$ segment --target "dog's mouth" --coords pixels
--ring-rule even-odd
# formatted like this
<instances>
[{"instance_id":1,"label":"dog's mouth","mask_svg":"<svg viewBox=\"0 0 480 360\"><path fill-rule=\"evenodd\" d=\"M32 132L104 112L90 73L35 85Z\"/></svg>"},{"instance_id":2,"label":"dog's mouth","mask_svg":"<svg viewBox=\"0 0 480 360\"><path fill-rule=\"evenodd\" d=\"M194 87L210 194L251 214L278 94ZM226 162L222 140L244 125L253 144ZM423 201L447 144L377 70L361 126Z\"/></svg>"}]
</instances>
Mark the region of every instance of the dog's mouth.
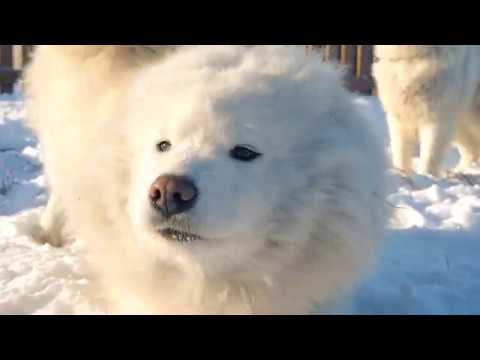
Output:
<instances>
[{"instance_id":1,"label":"dog's mouth","mask_svg":"<svg viewBox=\"0 0 480 360\"><path fill-rule=\"evenodd\" d=\"M198 241L204 240L203 238L197 235L179 230L171 228L166 228L168 229L161 230L160 233L164 238L170 241L173 241L184 244L188 243L192 243Z\"/></svg>"}]
</instances>

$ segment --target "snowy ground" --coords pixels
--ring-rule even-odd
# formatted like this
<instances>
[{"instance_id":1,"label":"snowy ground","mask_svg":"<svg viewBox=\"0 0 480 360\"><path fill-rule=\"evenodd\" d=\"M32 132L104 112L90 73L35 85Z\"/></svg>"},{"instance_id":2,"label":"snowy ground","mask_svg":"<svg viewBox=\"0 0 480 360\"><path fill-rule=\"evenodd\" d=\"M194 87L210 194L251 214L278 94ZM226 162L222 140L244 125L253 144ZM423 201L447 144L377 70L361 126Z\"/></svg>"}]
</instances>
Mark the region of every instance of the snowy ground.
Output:
<instances>
[{"instance_id":1,"label":"snowy ground","mask_svg":"<svg viewBox=\"0 0 480 360\"><path fill-rule=\"evenodd\" d=\"M480 314L480 185L472 185L480 182L480 168L472 170L472 178L462 180L436 180L418 176L414 177L414 189L399 178L395 177L397 185L388 201L397 208L379 263L378 270L355 289L353 301L335 313L348 314ZM0 314L94 314L103 312L89 303L86 293L89 278L82 257L83 250L78 243L64 249L54 249L46 245L36 244L27 234L33 224L37 223L41 208L46 203L45 182L42 173L40 153L35 139L21 124L24 114L21 97L19 93L12 95L0 95ZM386 133L385 117L377 99L359 98L357 102L360 108L372 113L375 126L381 136ZM458 159L456 152L452 150L449 162L453 165Z\"/></svg>"}]
</instances>

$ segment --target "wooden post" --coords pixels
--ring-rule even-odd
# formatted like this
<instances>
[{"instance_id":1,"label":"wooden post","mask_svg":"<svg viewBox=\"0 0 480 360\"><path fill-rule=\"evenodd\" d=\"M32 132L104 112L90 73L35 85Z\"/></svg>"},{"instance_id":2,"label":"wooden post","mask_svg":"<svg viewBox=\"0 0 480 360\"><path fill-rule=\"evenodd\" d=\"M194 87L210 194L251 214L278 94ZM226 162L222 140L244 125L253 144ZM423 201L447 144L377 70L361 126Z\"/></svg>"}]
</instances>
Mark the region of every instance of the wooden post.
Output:
<instances>
[{"instance_id":1,"label":"wooden post","mask_svg":"<svg viewBox=\"0 0 480 360\"><path fill-rule=\"evenodd\" d=\"M346 45L341 45L340 54L340 62L342 65L346 65L348 60L348 46Z\"/></svg>"},{"instance_id":2,"label":"wooden post","mask_svg":"<svg viewBox=\"0 0 480 360\"><path fill-rule=\"evenodd\" d=\"M0 66L7 67L11 67L12 65L12 45L0 45Z\"/></svg>"},{"instance_id":3,"label":"wooden post","mask_svg":"<svg viewBox=\"0 0 480 360\"><path fill-rule=\"evenodd\" d=\"M13 82L11 74L13 62L12 45L0 45L0 92L12 92L13 88Z\"/></svg>"},{"instance_id":4,"label":"wooden post","mask_svg":"<svg viewBox=\"0 0 480 360\"><path fill-rule=\"evenodd\" d=\"M24 65L23 49L23 45L13 45L12 53L13 63L13 68L16 70L22 70Z\"/></svg>"},{"instance_id":5,"label":"wooden post","mask_svg":"<svg viewBox=\"0 0 480 360\"><path fill-rule=\"evenodd\" d=\"M330 61L330 55L331 45L325 45L325 49L323 55L323 60L327 62Z\"/></svg>"},{"instance_id":6,"label":"wooden post","mask_svg":"<svg viewBox=\"0 0 480 360\"><path fill-rule=\"evenodd\" d=\"M23 61L24 66L29 62L34 48L34 45L22 45Z\"/></svg>"},{"instance_id":7,"label":"wooden post","mask_svg":"<svg viewBox=\"0 0 480 360\"><path fill-rule=\"evenodd\" d=\"M362 66L363 60L363 45L357 45L357 59L356 63L355 76L357 79L361 77Z\"/></svg>"},{"instance_id":8,"label":"wooden post","mask_svg":"<svg viewBox=\"0 0 480 360\"><path fill-rule=\"evenodd\" d=\"M368 95L372 95L373 91L374 83L373 81L372 70L374 58L374 54L373 45L363 45L363 58L361 76L361 80L365 85L365 90Z\"/></svg>"}]
</instances>

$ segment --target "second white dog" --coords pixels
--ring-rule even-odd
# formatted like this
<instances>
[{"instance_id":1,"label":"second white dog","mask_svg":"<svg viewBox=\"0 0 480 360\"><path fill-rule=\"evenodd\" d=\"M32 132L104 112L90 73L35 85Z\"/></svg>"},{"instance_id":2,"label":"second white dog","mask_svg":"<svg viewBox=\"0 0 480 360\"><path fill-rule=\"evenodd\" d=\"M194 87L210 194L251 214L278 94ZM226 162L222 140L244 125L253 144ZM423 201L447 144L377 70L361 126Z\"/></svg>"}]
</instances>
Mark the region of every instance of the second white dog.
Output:
<instances>
[{"instance_id":1,"label":"second white dog","mask_svg":"<svg viewBox=\"0 0 480 360\"><path fill-rule=\"evenodd\" d=\"M374 74L378 85L379 95L387 112L390 129L393 160L394 164L398 169L408 173L414 170L412 160L415 154L415 147L420 142L421 152L418 173L440 176L442 164L448 149L454 142L458 146L462 159L459 170L469 167L480 158L480 47L465 45L376 45L376 54L378 61L374 66Z\"/></svg>"}]
</instances>

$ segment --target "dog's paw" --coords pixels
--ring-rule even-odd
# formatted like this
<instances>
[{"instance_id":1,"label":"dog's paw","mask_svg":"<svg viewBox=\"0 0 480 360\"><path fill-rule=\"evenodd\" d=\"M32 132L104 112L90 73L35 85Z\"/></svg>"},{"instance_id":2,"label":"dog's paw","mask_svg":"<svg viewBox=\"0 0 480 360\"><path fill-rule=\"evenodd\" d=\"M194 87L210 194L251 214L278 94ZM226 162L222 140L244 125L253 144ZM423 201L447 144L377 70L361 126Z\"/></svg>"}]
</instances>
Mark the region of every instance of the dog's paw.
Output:
<instances>
[{"instance_id":1,"label":"dog's paw","mask_svg":"<svg viewBox=\"0 0 480 360\"><path fill-rule=\"evenodd\" d=\"M17 237L18 236L24 236L29 238L33 241L40 244L50 244L51 246L58 247L63 246L66 242L65 238L61 233L50 231L46 231L41 225L40 220L42 212L37 209L36 210L28 211L24 213L17 216L14 224Z\"/></svg>"},{"instance_id":2,"label":"dog's paw","mask_svg":"<svg viewBox=\"0 0 480 360\"><path fill-rule=\"evenodd\" d=\"M55 232L48 232L41 228L36 238L37 239L39 243L44 245L47 244L53 247L58 247L56 248L62 247L68 244L69 242L62 234Z\"/></svg>"},{"instance_id":3,"label":"dog's paw","mask_svg":"<svg viewBox=\"0 0 480 360\"><path fill-rule=\"evenodd\" d=\"M412 190L416 190L419 188L418 187L415 183L413 177L414 174L410 173L412 172L406 172L402 170L398 169L391 169L390 171L390 175L393 178L397 188L402 186L406 186Z\"/></svg>"}]
</instances>

